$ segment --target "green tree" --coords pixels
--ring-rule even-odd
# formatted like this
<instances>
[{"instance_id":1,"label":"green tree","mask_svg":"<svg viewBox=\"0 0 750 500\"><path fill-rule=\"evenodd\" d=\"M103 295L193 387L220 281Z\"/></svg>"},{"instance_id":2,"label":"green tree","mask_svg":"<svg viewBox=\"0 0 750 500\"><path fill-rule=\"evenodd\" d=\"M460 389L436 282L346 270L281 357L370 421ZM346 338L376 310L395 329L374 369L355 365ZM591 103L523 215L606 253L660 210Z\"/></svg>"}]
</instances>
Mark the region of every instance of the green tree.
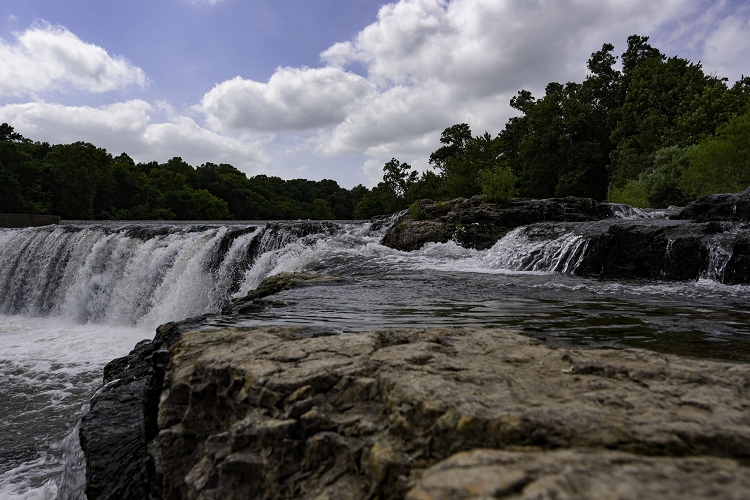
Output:
<instances>
[{"instance_id":1,"label":"green tree","mask_svg":"<svg viewBox=\"0 0 750 500\"><path fill-rule=\"evenodd\" d=\"M336 218L334 213L329 202L323 199L318 198L313 200L311 212L310 219L317 220L331 220Z\"/></svg>"},{"instance_id":2,"label":"green tree","mask_svg":"<svg viewBox=\"0 0 750 500\"><path fill-rule=\"evenodd\" d=\"M692 199L684 194L680 186L682 173L689 167L690 150L694 147L684 147L673 146L656 151L652 169L642 174L641 179L649 207L660 208L665 208L671 205L683 206Z\"/></svg>"},{"instance_id":3,"label":"green tree","mask_svg":"<svg viewBox=\"0 0 750 500\"><path fill-rule=\"evenodd\" d=\"M498 165L483 170L481 175L482 191L485 196L491 201L502 202L508 201L514 196L514 186L516 182L516 177L507 166Z\"/></svg>"},{"instance_id":4,"label":"green tree","mask_svg":"<svg viewBox=\"0 0 750 500\"><path fill-rule=\"evenodd\" d=\"M401 162L395 158L393 158L383 166L384 171L383 182L394 194L396 198L403 201L404 205L408 201L410 192L418 178L418 173L412 169L410 165L404 162Z\"/></svg>"},{"instance_id":5,"label":"green tree","mask_svg":"<svg viewBox=\"0 0 750 500\"><path fill-rule=\"evenodd\" d=\"M733 118L728 122L718 128L716 134L703 140L689 152L690 163L683 173L681 185L683 191L695 197L699 197L707 194L721 192L738 192L750 186L750 131L750 111Z\"/></svg>"},{"instance_id":6,"label":"green tree","mask_svg":"<svg viewBox=\"0 0 750 500\"><path fill-rule=\"evenodd\" d=\"M619 187L629 180L636 179L652 165L656 151L669 146L688 146L709 135L731 115L731 111L725 109L730 102L734 108L739 100L734 94L726 95L727 89L723 79L704 74L701 65L676 57L666 58L657 50L646 43L649 38L633 36L628 39L628 48L623 55L623 66L626 89L626 97L620 113L620 119L612 133L611 139L615 147L611 154L611 180ZM715 104L724 101L722 105Z\"/></svg>"},{"instance_id":7,"label":"green tree","mask_svg":"<svg viewBox=\"0 0 750 500\"><path fill-rule=\"evenodd\" d=\"M92 144L81 142L68 145L57 145L42 159L42 167L45 174L50 183L50 190L53 194L53 203L52 210L64 218L73 219L91 219L99 213L99 207L94 206L103 183L107 182L109 173L108 169L112 160L111 156L103 149L97 148Z\"/></svg>"}]
</instances>

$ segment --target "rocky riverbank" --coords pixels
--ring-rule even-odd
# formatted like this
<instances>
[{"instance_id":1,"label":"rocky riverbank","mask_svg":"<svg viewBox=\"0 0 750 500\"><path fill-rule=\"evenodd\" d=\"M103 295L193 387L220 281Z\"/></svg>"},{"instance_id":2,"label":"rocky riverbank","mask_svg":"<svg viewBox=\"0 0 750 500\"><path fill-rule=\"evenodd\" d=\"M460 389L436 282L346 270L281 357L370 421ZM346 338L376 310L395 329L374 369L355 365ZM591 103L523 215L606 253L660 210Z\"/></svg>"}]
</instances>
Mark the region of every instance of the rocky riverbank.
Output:
<instances>
[{"instance_id":1,"label":"rocky riverbank","mask_svg":"<svg viewBox=\"0 0 750 500\"><path fill-rule=\"evenodd\" d=\"M510 330L459 328L418 330L400 329L345 336L298 327L208 328L201 318L161 327L154 341L139 344L129 356L108 364L104 382L81 426L81 440L88 460L87 493L89 500L105 498L201 499L280 498L743 498L750 489L750 365L695 360L638 350L601 350L553 349ZM234 307L261 306L274 291L291 286L337 286L313 275L287 275L270 280Z\"/></svg>"},{"instance_id":2,"label":"rocky riverbank","mask_svg":"<svg viewBox=\"0 0 750 500\"><path fill-rule=\"evenodd\" d=\"M750 189L741 193L706 196L682 209L674 208L661 214L639 210L627 206L577 198L534 200L519 199L506 203L487 203L480 197L436 203L426 200L420 201L419 208L404 213L383 238L383 245L410 252L429 243L442 243L452 240L468 248L488 249L514 229L516 238L523 239L523 246L510 266L514 270L556 271L585 276L620 279L694 280L704 277L728 284L750 284Z\"/></svg>"}]
</instances>

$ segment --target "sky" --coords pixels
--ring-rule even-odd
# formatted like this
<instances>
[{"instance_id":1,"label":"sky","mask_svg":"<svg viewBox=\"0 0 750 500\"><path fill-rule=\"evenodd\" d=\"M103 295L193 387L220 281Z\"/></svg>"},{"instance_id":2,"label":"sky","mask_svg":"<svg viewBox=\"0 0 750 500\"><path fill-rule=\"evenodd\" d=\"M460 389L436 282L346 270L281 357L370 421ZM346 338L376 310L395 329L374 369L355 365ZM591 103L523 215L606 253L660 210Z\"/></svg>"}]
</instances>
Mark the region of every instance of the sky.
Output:
<instances>
[{"instance_id":1,"label":"sky","mask_svg":"<svg viewBox=\"0 0 750 500\"><path fill-rule=\"evenodd\" d=\"M669 56L680 56L702 64L705 71L734 81L750 73L750 0L402 0L391 3L369 0L143 0L93 2L89 0L17 0L0 4L0 122L8 122L26 138L53 143L90 142L116 155L126 152L137 161L165 161L178 155L195 167L207 162L230 163L248 175L267 174L284 178L333 179L348 188L360 183L373 187L382 177L382 165L393 157L424 171L445 127L467 122L475 133L497 134L514 113L508 102L522 88L539 96L548 82L582 81L587 75L586 60L605 43L615 44L615 55L623 53L628 35L650 36L650 43Z\"/></svg>"}]
</instances>

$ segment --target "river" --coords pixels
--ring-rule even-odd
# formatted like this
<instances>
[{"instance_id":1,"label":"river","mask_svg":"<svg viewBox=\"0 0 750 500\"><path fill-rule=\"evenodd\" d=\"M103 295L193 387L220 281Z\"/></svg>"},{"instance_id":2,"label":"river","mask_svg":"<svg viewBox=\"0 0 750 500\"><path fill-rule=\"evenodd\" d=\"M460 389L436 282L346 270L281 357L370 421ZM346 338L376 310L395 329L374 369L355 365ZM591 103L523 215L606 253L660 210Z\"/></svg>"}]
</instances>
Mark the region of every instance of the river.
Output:
<instances>
[{"instance_id":1,"label":"river","mask_svg":"<svg viewBox=\"0 0 750 500\"><path fill-rule=\"evenodd\" d=\"M598 280L574 275L584 240L566 235L542 244L525 240L521 232L513 231L487 251L465 249L453 243L430 244L415 252L399 252L379 244L387 224L353 223L245 223L230 224L76 223L28 229L0 229L0 499L80 498L83 465L74 428L88 400L100 383L103 367L109 360L126 354L140 340L152 337L156 325L206 313L218 313L234 297L245 295L267 276L286 271L307 271L332 274L344 278L341 283L292 289L268 298L275 306L237 317L211 316L214 325L294 324L312 326L346 335L377 328L469 325L515 328L553 345L584 347L637 347L687 356L750 362L750 286L717 283L709 269L700 280L683 282Z\"/></svg>"}]
</instances>

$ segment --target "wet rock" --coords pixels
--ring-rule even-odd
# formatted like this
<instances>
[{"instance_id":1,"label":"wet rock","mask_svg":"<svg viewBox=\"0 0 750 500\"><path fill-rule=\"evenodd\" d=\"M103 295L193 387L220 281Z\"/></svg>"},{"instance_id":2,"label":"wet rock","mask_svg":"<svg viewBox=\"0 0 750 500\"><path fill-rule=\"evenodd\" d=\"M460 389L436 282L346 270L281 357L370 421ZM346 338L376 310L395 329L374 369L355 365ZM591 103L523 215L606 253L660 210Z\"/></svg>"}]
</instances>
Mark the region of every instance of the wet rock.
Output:
<instances>
[{"instance_id":1,"label":"wet rock","mask_svg":"<svg viewBox=\"0 0 750 500\"><path fill-rule=\"evenodd\" d=\"M573 222L598 220L614 217L627 206L598 202L592 199L571 197L558 199L515 199L506 203L489 203L479 196L468 199L461 198L443 202L434 202L430 200L421 200L418 204L421 210L416 214L408 210L389 230L384 237L383 244L394 249L408 251L415 250L430 242L443 243L454 239L460 244L469 248L484 249L489 248L510 230L521 226L544 221Z\"/></svg>"},{"instance_id":2,"label":"wet rock","mask_svg":"<svg viewBox=\"0 0 750 500\"><path fill-rule=\"evenodd\" d=\"M639 456L626 453L601 450L581 449L546 452L512 452L492 450L475 450L457 454L429 469L407 496L409 500L450 500L488 498L521 500L552 499L591 500L658 499L664 500L705 499L739 500L747 497L750 490L750 480L747 469L730 460L704 457L681 459Z\"/></svg>"},{"instance_id":3,"label":"wet rock","mask_svg":"<svg viewBox=\"0 0 750 500\"><path fill-rule=\"evenodd\" d=\"M282 272L264 279L256 289L252 290L243 298L236 301L251 300L265 297L279 292L283 290L292 288L306 284L315 284L345 281L343 278L326 274L322 274L301 272Z\"/></svg>"},{"instance_id":4,"label":"wet rock","mask_svg":"<svg viewBox=\"0 0 750 500\"><path fill-rule=\"evenodd\" d=\"M86 485L85 492L88 499L140 500L148 497L147 467L149 459L146 448L148 423L144 418L151 404L158 404L158 395L161 391L161 381L154 378L154 367L168 360L169 350L182 332L195 327L197 319L180 323L168 323L158 329L154 341L143 340L127 356L113 360L104 368L104 384L91 399L89 411L83 416L79 431L80 444L86 458ZM158 385L158 390L153 392L154 384ZM153 397L148 400L149 389Z\"/></svg>"},{"instance_id":5,"label":"wet rock","mask_svg":"<svg viewBox=\"0 0 750 500\"><path fill-rule=\"evenodd\" d=\"M344 281L343 278L326 274L322 274L301 272L282 272L264 279L258 287L248 292L246 296L234 300L224 311L225 314L250 312L251 311L264 309L268 307L274 307L277 303L269 301L260 301L259 299L275 294L283 290L309 285L327 284Z\"/></svg>"},{"instance_id":6,"label":"wet rock","mask_svg":"<svg viewBox=\"0 0 750 500\"><path fill-rule=\"evenodd\" d=\"M516 256L517 270L541 270L573 273L577 275L625 279L693 280L706 278L727 284L750 283L750 232L742 224L713 222L703 223L666 220L609 220L581 223L535 224L520 230L527 243ZM558 248L555 253L550 248ZM570 242L565 246L566 239Z\"/></svg>"},{"instance_id":7,"label":"wet rock","mask_svg":"<svg viewBox=\"0 0 750 500\"><path fill-rule=\"evenodd\" d=\"M558 491L562 498L576 497L568 480L590 473L580 490L591 498L602 492L632 491L645 497L685 478L684 486L704 481L695 491L721 495L746 490L748 469L731 459L750 459L750 366L695 360L637 350L555 350L514 332L492 329L391 330L346 336L311 336L301 327L267 327L185 331L173 347L162 374L161 390L150 393L145 420L156 424L147 446L154 467L148 483L153 497L166 499L301 498L402 498L410 489L412 498L477 498L497 480L495 494ZM461 455L430 469L458 452L490 447L506 452L486 458ZM484 477L473 491L467 485L468 477ZM674 473L674 483L658 473ZM690 470L702 475L687 480ZM561 452L564 448L596 450ZM441 471L456 479L445 482ZM483 466L494 471L485 477Z\"/></svg>"},{"instance_id":8,"label":"wet rock","mask_svg":"<svg viewBox=\"0 0 750 500\"><path fill-rule=\"evenodd\" d=\"M705 196L691 203L677 214L670 217L673 219L685 219L699 222L718 221L739 221L750 222L750 188L738 193L734 193L714 194Z\"/></svg>"},{"instance_id":9,"label":"wet rock","mask_svg":"<svg viewBox=\"0 0 750 500\"><path fill-rule=\"evenodd\" d=\"M186 331L200 328L205 315L176 323L168 323L158 328L154 341L143 340L126 356L111 361L104 368L103 385L91 399L90 408L81 421L79 436L86 459L86 494L89 499L109 499L138 500L149 497L148 469L153 467L147 451L147 444L158 432L156 415L166 363L170 360L170 350L179 337ZM260 309L277 306L279 302L260 299L287 288L306 284L335 282L341 279L332 276L307 273L281 273L263 280L258 289L251 291L246 298L240 299L235 309L254 306ZM311 223L308 228L311 232L320 230L319 225Z\"/></svg>"}]
</instances>

